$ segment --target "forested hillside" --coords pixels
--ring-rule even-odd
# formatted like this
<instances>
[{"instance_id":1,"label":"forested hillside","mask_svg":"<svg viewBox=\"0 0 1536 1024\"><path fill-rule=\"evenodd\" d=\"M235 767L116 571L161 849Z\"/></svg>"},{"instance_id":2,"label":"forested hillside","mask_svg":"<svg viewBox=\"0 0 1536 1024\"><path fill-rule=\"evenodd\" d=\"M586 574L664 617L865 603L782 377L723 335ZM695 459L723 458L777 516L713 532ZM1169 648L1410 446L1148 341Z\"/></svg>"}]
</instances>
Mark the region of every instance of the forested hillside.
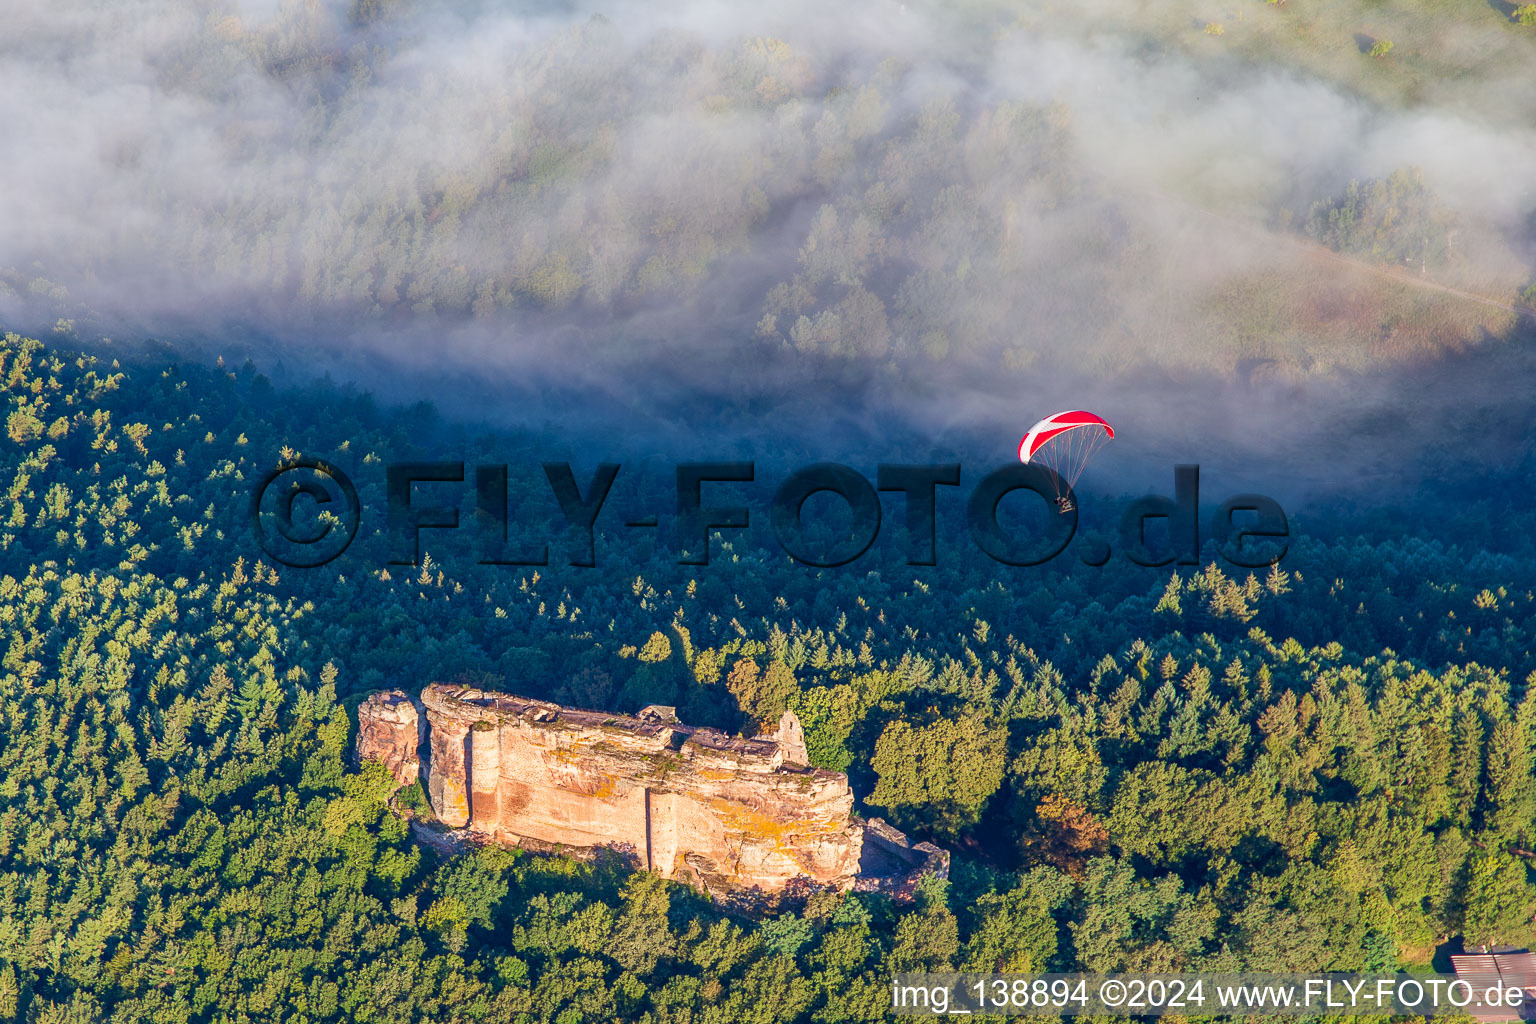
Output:
<instances>
[{"instance_id":1,"label":"forested hillside","mask_svg":"<svg viewBox=\"0 0 1536 1024\"><path fill-rule=\"evenodd\" d=\"M1514 329L1516 296L1530 283L1529 198L1518 175L1533 146L1529 111L1505 97L1529 94L1536 33L1494 5L1448 11L1392 0L1337 0L1316 11L1276 3L1217 12L1186 0L1145 11L1060 11L1043 2L880 3L870 25L828 20L814 3L701 14L690 6L502 5L420 0L256 4L201 0L144 10L70 4L75 39L60 48L45 17L18 19L15 78L33 83L16 147L32 154L0 201L0 311L41 324L63 315L108 335L141 323L196 324L189 336L252 332L268 350L358 351L425 372L528 373L562 383L568 352L614 377L691 366L690 385L733 397L765 387L758 364L879 366L882 383L925 398L934 379L1031 381L1041 367L1065 364L1099 374L1132 363L1229 373L1240 359L1263 359L1293 380L1458 351ZM1401 29L1390 60L1365 58L1355 40ZM1305 240L1317 239L1359 261L1347 272ZM128 90L156 117L126 116L117 98Z\"/></svg>"},{"instance_id":2,"label":"forested hillside","mask_svg":"<svg viewBox=\"0 0 1536 1024\"><path fill-rule=\"evenodd\" d=\"M1321 517L1274 571L1232 574L1213 561L1173 573L1123 563L1010 569L961 547L928 569L893 558L818 572L743 538L717 543L711 566L685 566L628 538L617 511L600 518L596 568L570 568L539 462L573 457L552 434L489 434L443 421L429 408L389 409L342 387L279 392L257 371L95 355L7 335L0 353L5 409L0 616L7 637L0 696L0 1017L31 1021L830 1021L880 1019L892 969L949 966L977 969L1346 969L1427 963L1438 943L1530 942L1536 894L1527 869L1536 833L1533 727L1530 517L1491 529L1491 508L1471 501L1438 522L1445 537L1498 539L1499 552L1438 540L1403 517ZM814 762L850 773L862 810L956 851L953 878L900 907L882 897L829 895L765 920L728 916L693 892L617 866L488 850L439 860L385 807L386 779L348 763L349 709L374 689L456 679L594 708L676 703L684 720L746 730L790 707L802 717ZM549 527L550 566L488 566L428 532L421 566L386 566L383 463L405 459L511 463L518 522ZM371 515L347 555L321 569L273 568L254 543L246 513L254 481L294 453L328 458L351 474ZM652 470L649 484L675 501L668 474Z\"/></svg>"}]
</instances>

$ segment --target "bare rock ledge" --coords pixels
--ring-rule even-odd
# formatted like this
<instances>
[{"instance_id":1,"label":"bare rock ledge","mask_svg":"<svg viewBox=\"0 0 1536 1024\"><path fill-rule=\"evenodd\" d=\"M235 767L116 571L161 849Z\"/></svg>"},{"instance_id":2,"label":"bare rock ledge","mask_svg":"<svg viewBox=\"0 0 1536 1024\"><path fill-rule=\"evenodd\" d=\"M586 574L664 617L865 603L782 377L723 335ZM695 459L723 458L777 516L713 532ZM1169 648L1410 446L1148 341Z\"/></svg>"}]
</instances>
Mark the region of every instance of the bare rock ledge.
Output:
<instances>
[{"instance_id":1,"label":"bare rock ledge","mask_svg":"<svg viewBox=\"0 0 1536 1024\"><path fill-rule=\"evenodd\" d=\"M857 821L846 775L809 766L800 722L786 711L774 735L745 738L680 724L670 708L649 707L636 717L573 709L530 698L432 683L414 700L402 690L373 694L359 707L358 757L383 763L403 787L422 778L433 811L446 825L497 841L536 848L616 849L663 876L718 893L756 889L770 894L805 885L888 892L905 899L923 874L948 875L948 853L924 842L910 846L904 835L879 820Z\"/></svg>"}]
</instances>

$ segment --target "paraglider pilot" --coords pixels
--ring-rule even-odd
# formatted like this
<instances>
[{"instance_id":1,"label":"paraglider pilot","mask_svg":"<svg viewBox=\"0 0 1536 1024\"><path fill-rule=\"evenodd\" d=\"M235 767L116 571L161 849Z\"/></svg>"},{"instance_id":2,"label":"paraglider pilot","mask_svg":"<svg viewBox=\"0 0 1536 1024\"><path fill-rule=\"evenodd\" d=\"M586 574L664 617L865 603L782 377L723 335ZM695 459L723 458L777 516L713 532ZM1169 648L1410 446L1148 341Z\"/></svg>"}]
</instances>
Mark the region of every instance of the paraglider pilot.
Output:
<instances>
[{"instance_id":1,"label":"paraglider pilot","mask_svg":"<svg viewBox=\"0 0 1536 1024\"><path fill-rule=\"evenodd\" d=\"M1099 416L1085 410L1069 410L1048 416L1034 425L1020 442L1018 453L1021 462L1029 464L1033 461L1045 465L1053 471L1057 489L1056 503L1061 514L1070 513L1076 508L1071 491L1088 460L1101 446L1114 437L1113 428Z\"/></svg>"}]
</instances>

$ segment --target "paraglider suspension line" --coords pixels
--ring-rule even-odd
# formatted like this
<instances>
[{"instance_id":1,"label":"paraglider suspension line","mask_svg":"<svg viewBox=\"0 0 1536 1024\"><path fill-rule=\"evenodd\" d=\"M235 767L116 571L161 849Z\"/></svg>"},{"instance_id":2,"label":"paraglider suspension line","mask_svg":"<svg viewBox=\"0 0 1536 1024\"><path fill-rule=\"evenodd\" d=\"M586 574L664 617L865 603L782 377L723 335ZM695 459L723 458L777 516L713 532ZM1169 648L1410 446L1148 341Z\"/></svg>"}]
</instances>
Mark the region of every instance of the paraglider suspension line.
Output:
<instances>
[{"instance_id":1,"label":"paraglider suspension line","mask_svg":"<svg viewBox=\"0 0 1536 1024\"><path fill-rule=\"evenodd\" d=\"M1087 462L1095 452L1108 441L1108 432L1096 426L1065 431L1046 444L1037 455L1057 476L1056 492L1061 511L1068 512L1070 503L1066 491L1074 487Z\"/></svg>"}]
</instances>

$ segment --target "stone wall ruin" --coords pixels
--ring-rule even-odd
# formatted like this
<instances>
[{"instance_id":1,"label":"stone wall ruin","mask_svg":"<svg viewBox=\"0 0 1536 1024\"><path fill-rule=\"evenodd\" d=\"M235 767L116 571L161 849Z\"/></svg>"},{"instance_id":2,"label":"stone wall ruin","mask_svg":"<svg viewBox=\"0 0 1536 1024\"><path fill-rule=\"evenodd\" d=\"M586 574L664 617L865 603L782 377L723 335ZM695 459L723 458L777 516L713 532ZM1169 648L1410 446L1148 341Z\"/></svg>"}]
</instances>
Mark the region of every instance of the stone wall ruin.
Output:
<instances>
[{"instance_id":1,"label":"stone wall ruin","mask_svg":"<svg viewBox=\"0 0 1536 1024\"><path fill-rule=\"evenodd\" d=\"M678 723L672 708L649 707L636 716L579 710L525 697L433 683L415 700L402 691L374 694L359 708L358 756L384 763L402 786L421 779L433 811L442 823L481 838L539 849L618 850L653 872L715 892L756 890L774 894L799 885L886 892L905 898L921 874L947 875L948 854L926 843L909 846L901 833L882 822L857 820L846 775L809 766L800 722L787 711L772 736L742 737Z\"/></svg>"}]
</instances>

